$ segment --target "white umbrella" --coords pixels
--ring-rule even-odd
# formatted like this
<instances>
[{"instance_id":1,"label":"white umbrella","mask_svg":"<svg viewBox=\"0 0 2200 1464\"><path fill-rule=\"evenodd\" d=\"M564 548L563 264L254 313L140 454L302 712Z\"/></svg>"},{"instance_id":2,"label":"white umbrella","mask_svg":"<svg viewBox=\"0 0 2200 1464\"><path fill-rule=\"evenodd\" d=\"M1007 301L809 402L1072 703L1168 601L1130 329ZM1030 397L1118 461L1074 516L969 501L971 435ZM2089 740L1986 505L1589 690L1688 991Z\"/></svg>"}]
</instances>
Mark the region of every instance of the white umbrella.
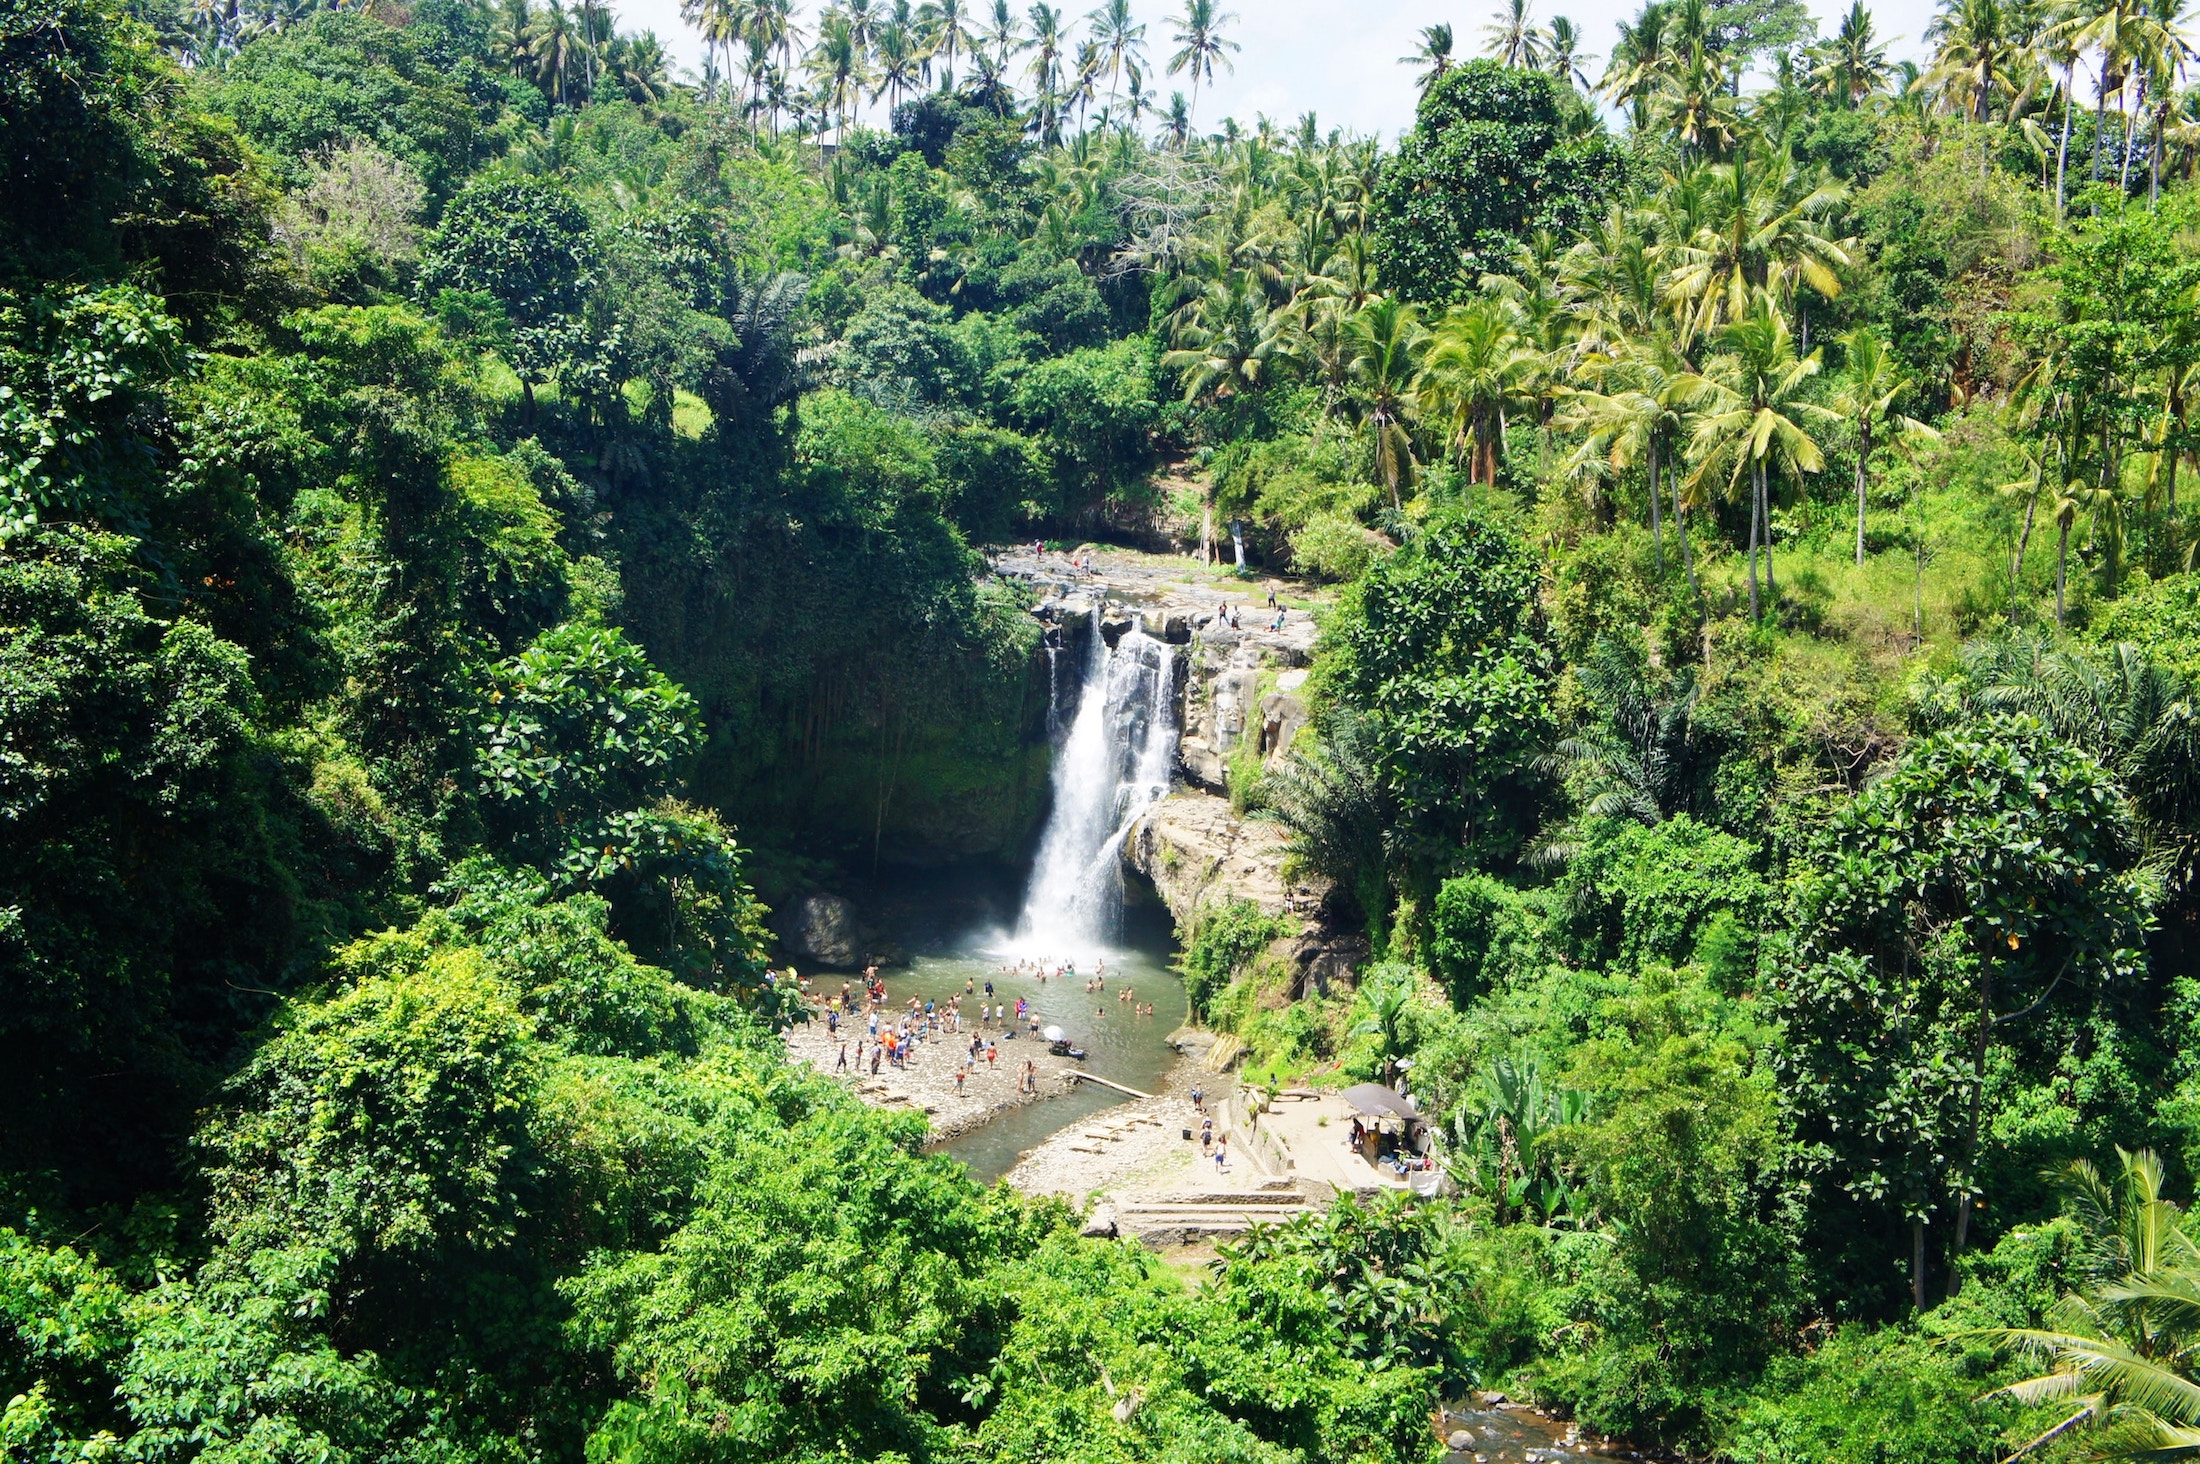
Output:
<instances>
[{"instance_id":1,"label":"white umbrella","mask_svg":"<svg viewBox=\"0 0 2200 1464\"><path fill-rule=\"evenodd\" d=\"M1066 1041L1066 1034L1063 1029L1058 1026L1049 1026L1043 1029L1042 1035L1049 1043Z\"/></svg>"}]
</instances>

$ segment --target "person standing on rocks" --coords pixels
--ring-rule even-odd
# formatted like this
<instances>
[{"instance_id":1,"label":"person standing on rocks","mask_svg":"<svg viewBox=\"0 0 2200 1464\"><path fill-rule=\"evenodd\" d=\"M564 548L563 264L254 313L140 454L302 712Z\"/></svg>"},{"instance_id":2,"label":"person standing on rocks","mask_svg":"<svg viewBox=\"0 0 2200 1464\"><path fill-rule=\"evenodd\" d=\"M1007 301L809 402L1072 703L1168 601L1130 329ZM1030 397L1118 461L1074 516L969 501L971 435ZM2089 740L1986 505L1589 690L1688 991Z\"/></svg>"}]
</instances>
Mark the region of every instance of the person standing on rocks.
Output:
<instances>
[{"instance_id":1,"label":"person standing on rocks","mask_svg":"<svg viewBox=\"0 0 2200 1464\"><path fill-rule=\"evenodd\" d=\"M849 1067L848 1044L844 1041L840 1043L838 1060L836 1067L836 1074L846 1072Z\"/></svg>"}]
</instances>

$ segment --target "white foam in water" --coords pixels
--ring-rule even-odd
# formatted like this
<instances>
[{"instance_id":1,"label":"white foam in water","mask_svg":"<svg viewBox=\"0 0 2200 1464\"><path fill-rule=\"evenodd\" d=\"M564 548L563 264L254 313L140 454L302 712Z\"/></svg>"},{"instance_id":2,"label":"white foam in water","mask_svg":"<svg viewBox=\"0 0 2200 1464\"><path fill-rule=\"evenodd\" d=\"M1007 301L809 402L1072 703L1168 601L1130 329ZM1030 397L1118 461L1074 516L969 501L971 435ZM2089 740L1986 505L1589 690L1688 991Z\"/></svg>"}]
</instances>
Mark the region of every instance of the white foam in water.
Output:
<instances>
[{"instance_id":1,"label":"white foam in water","mask_svg":"<svg viewBox=\"0 0 2200 1464\"><path fill-rule=\"evenodd\" d=\"M1133 822L1171 788L1179 732L1174 693L1175 654L1172 648L1135 627L1126 631L1112 651L1106 645L1094 610L1080 702L1053 772L1053 809L1042 840L1014 942L1018 953L1051 962L1103 954L1120 935L1123 900L1120 849Z\"/></svg>"}]
</instances>

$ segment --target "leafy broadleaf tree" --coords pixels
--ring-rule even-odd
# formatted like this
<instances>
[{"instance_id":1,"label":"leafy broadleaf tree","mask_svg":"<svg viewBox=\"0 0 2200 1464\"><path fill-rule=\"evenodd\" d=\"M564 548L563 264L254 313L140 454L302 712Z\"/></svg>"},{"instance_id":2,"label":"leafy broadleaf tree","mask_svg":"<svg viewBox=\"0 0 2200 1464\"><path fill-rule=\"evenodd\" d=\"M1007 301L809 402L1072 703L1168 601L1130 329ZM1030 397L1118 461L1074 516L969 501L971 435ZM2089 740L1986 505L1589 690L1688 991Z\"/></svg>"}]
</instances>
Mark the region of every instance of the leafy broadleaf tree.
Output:
<instances>
[{"instance_id":1,"label":"leafy broadleaf tree","mask_svg":"<svg viewBox=\"0 0 2200 1464\"><path fill-rule=\"evenodd\" d=\"M1958 1288L1991 1127L1989 1068L2006 1059L2022 1070L2052 1058L2020 1043L2026 1026L2099 998L2103 989L2133 977L2149 912L2147 892L2134 870L2135 835L2126 797L2099 763L2028 717L1992 716L1926 737L1831 822L1813 852L1813 872L1798 892L1793 946L1778 984L1790 1038L1781 1062L1806 1156L1866 1210L1895 1216L1906 1231L1912 1305L1927 1303L1927 1223L1939 1215L1953 1219L1945 1250L1951 1295Z\"/></svg>"},{"instance_id":2,"label":"leafy broadleaf tree","mask_svg":"<svg viewBox=\"0 0 2200 1464\"><path fill-rule=\"evenodd\" d=\"M1431 81L1419 104L1416 126L1384 169L1373 198L1375 263L1384 282L1409 302L1447 304L1469 295L1482 271L1504 269L1515 248L1540 227L1564 233L1595 217L1624 180L1625 165L1618 150L1599 133L1569 138L1565 124L1562 85L1547 74L1477 59L1453 67Z\"/></svg>"},{"instance_id":3,"label":"leafy broadleaf tree","mask_svg":"<svg viewBox=\"0 0 2200 1464\"><path fill-rule=\"evenodd\" d=\"M575 350L581 306L592 279L588 219L578 202L558 184L529 180L481 181L454 198L430 243L419 283L425 299L447 290L488 294L503 310L509 329L505 355L525 394L528 419L534 418L534 384L551 379Z\"/></svg>"},{"instance_id":4,"label":"leafy broadleaf tree","mask_svg":"<svg viewBox=\"0 0 2200 1464\"><path fill-rule=\"evenodd\" d=\"M1403 816L1407 857L1416 865L1431 865L1459 846L1502 858L1515 848L1533 806L1534 760L1554 731L1548 697L1553 655L1536 600L1539 571L1525 547L1501 529L1458 518L1436 522L1400 552L1377 562L1332 630L1338 646L1327 685L1339 702L1364 718L1383 786Z\"/></svg>"}]
</instances>

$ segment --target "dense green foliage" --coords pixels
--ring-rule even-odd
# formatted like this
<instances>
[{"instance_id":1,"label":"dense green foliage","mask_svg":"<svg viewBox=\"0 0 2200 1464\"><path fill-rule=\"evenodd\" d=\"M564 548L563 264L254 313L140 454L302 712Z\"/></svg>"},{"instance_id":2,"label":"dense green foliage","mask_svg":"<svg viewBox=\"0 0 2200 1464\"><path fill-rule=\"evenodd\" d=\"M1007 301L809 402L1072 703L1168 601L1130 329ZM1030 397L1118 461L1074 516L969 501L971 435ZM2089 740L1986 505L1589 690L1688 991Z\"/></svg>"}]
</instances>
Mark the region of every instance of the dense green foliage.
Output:
<instances>
[{"instance_id":1,"label":"dense green foliage","mask_svg":"<svg viewBox=\"0 0 2200 1464\"><path fill-rule=\"evenodd\" d=\"M1428 1457L1433 1405L1499 1386L1651 1447L1728 1460L1967 1460L2144 1452L2191 1424L2189 1331L2192 1244L2172 1199L2200 1178L2200 757L2191 493L2200 320L2191 45L2173 4L1942 7L1929 72L1895 69L1860 4L1821 40L1794 2L1652 4L1621 29L1593 107L1576 30L1513 7L1463 65L1447 25L1423 33L1418 124L1402 142L1198 118L1201 90L1237 53L1233 16L1192 0L1158 55L1132 6L972 18L948 4L700 4L705 71L676 84L661 45L586 0L310 7L0 0L0 1452L42 1464L937 1459L1394 1462ZM1294 922L1227 905L1182 932L1194 1010L1238 1039L1252 1084L1404 1079L1439 1123L1454 1199L1337 1208L1224 1249L1204 1286L924 1152L921 1120L873 1112L777 1050L791 994L765 971L764 901L901 860L1015 859L1045 799L1047 684L1037 625L980 550L1023 538L1172 542L1337 582L1294 755L1239 788L1373 948L1355 982L1294 972ZM1156 61L1190 91L1155 106Z\"/></svg>"}]
</instances>

